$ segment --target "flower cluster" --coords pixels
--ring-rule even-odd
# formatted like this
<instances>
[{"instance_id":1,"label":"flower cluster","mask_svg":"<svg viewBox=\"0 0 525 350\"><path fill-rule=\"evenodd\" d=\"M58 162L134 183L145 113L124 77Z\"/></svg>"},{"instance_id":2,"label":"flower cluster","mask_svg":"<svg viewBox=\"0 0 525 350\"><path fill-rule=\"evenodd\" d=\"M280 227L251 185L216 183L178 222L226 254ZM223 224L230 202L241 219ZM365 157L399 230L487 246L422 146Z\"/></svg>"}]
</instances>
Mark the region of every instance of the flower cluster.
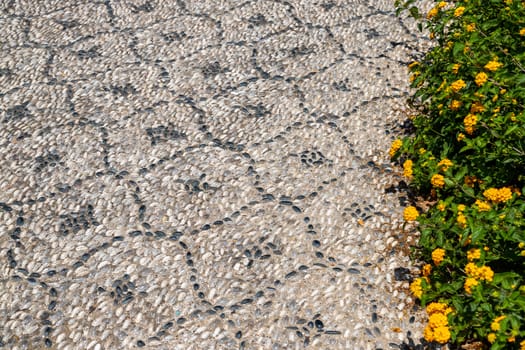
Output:
<instances>
[{"instance_id":1,"label":"flower cluster","mask_svg":"<svg viewBox=\"0 0 525 350\"><path fill-rule=\"evenodd\" d=\"M486 190L483 192L483 196L489 200L495 203L502 203L507 201L511 199L512 197L512 192L511 188L507 187L504 187L499 189L495 188L490 188Z\"/></svg>"},{"instance_id":2,"label":"flower cluster","mask_svg":"<svg viewBox=\"0 0 525 350\"><path fill-rule=\"evenodd\" d=\"M462 102L457 100L452 100L450 104L449 108L454 111L458 110L462 105Z\"/></svg>"},{"instance_id":3,"label":"flower cluster","mask_svg":"<svg viewBox=\"0 0 525 350\"><path fill-rule=\"evenodd\" d=\"M474 260L477 260L481 258L481 250L477 248L472 248L467 251L467 258L470 262Z\"/></svg>"},{"instance_id":4,"label":"flower cluster","mask_svg":"<svg viewBox=\"0 0 525 350\"><path fill-rule=\"evenodd\" d=\"M480 102L476 101L477 102L473 102L470 108L470 113L478 113L483 112L485 111L485 107Z\"/></svg>"},{"instance_id":5,"label":"flower cluster","mask_svg":"<svg viewBox=\"0 0 525 350\"><path fill-rule=\"evenodd\" d=\"M472 287L473 287L479 284L479 283L476 279L471 277L467 277L465 280L464 285L464 289L468 294L472 294Z\"/></svg>"},{"instance_id":6,"label":"flower cluster","mask_svg":"<svg viewBox=\"0 0 525 350\"><path fill-rule=\"evenodd\" d=\"M409 206L404 209L403 217L405 221L415 221L419 215L419 213L415 207L413 206Z\"/></svg>"},{"instance_id":7,"label":"flower cluster","mask_svg":"<svg viewBox=\"0 0 525 350\"><path fill-rule=\"evenodd\" d=\"M464 119L463 124L464 122L465 132L470 135L472 135L473 134L475 130L475 126L477 123L478 117L474 114L469 113Z\"/></svg>"},{"instance_id":8,"label":"flower cluster","mask_svg":"<svg viewBox=\"0 0 525 350\"><path fill-rule=\"evenodd\" d=\"M410 285L410 290L415 297L420 299L423 293L423 289L422 284L423 278L416 278Z\"/></svg>"},{"instance_id":9,"label":"flower cluster","mask_svg":"<svg viewBox=\"0 0 525 350\"><path fill-rule=\"evenodd\" d=\"M488 77L486 73L482 72L481 72L477 74L475 78L475 83L479 86L481 86L487 81Z\"/></svg>"},{"instance_id":10,"label":"flower cluster","mask_svg":"<svg viewBox=\"0 0 525 350\"><path fill-rule=\"evenodd\" d=\"M482 201L478 199L478 200L475 201L475 206L476 206L478 211L481 212L490 211L491 207L490 204L485 201Z\"/></svg>"},{"instance_id":11,"label":"flower cluster","mask_svg":"<svg viewBox=\"0 0 525 350\"><path fill-rule=\"evenodd\" d=\"M450 333L447 315L453 310L446 305L447 304L433 302L428 305L426 309L427 313L429 317L429 321L424 331L424 338L429 342L437 342L443 344L447 343L451 337L451 333Z\"/></svg>"},{"instance_id":12,"label":"flower cluster","mask_svg":"<svg viewBox=\"0 0 525 350\"><path fill-rule=\"evenodd\" d=\"M457 93L458 92L465 87L466 87L466 83L461 79L459 79L451 84L450 87L451 88L453 92Z\"/></svg>"},{"instance_id":13,"label":"flower cluster","mask_svg":"<svg viewBox=\"0 0 525 350\"><path fill-rule=\"evenodd\" d=\"M439 174L434 174L431 179L431 184L435 187L439 188L443 188L445 184L444 178L445 177Z\"/></svg>"},{"instance_id":14,"label":"flower cluster","mask_svg":"<svg viewBox=\"0 0 525 350\"><path fill-rule=\"evenodd\" d=\"M465 273L470 277L480 280L484 280L490 282L493 280L494 273L490 267L484 265L484 266L479 267L475 264L473 262L469 262L465 267Z\"/></svg>"},{"instance_id":15,"label":"flower cluster","mask_svg":"<svg viewBox=\"0 0 525 350\"><path fill-rule=\"evenodd\" d=\"M446 158L444 158L438 163L438 167L440 167L442 171L447 171L453 164L453 162Z\"/></svg>"},{"instance_id":16,"label":"flower cluster","mask_svg":"<svg viewBox=\"0 0 525 350\"><path fill-rule=\"evenodd\" d=\"M462 16L465 10L465 7L461 6L459 7L457 7L454 12L454 16L457 17L458 17Z\"/></svg>"},{"instance_id":17,"label":"flower cluster","mask_svg":"<svg viewBox=\"0 0 525 350\"><path fill-rule=\"evenodd\" d=\"M412 178L413 174L413 161L411 160L406 160L403 164L403 168L404 170L403 175L408 178Z\"/></svg>"},{"instance_id":18,"label":"flower cluster","mask_svg":"<svg viewBox=\"0 0 525 350\"><path fill-rule=\"evenodd\" d=\"M483 67L486 69L490 71L495 71L500 68L500 67L504 65L496 60L494 60L489 62Z\"/></svg>"},{"instance_id":19,"label":"flower cluster","mask_svg":"<svg viewBox=\"0 0 525 350\"><path fill-rule=\"evenodd\" d=\"M443 261L445 254L445 250L441 248L436 248L432 253L432 259L435 265L437 266Z\"/></svg>"},{"instance_id":20,"label":"flower cluster","mask_svg":"<svg viewBox=\"0 0 525 350\"><path fill-rule=\"evenodd\" d=\"M457 208L458 213L456 221L461 228L465 228L467 224L467 220L463 212L465 209L466 208L465 205L461 204L459 204Z\"/></svg>"},{"instance_id":21,"label":"flower cluster","mask_svg":"<svg viewBox=\"0 0 525 350\"><path fill-rule=\"evenodd\" d=\"M391 147L389 153L390 157L392 158L401 147L403 143L402 142L400 139L397 139L392 142Z\"/></svg>"}]
</instances>

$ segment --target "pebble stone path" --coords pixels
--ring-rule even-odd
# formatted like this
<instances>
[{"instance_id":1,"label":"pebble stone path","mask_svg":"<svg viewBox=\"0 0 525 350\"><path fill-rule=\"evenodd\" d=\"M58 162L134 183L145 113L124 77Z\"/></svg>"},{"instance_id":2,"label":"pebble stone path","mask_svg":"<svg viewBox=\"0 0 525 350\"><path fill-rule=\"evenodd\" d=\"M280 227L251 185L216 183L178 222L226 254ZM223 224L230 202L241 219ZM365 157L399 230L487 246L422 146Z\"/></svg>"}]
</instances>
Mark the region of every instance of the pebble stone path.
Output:
<instances>
[{"instance_id":1,"label":"pebble stone path","mask_svg":"<svg viewBox=\"0 0 525 350\"><path fill-rule=\"evenodd\" d=\"M212 0L96 0L3 0L0 9L0 348L19 349L406 349L410 338L419 339L422 322L406 287L407 270L395 268L410 267L400 213L407 200L385 151L402 130L403 106L408 89L406 66L426 41L415 35L414 24L396 17L392 0L268 0L264 1Z\"/></svg>"}]
</instances>

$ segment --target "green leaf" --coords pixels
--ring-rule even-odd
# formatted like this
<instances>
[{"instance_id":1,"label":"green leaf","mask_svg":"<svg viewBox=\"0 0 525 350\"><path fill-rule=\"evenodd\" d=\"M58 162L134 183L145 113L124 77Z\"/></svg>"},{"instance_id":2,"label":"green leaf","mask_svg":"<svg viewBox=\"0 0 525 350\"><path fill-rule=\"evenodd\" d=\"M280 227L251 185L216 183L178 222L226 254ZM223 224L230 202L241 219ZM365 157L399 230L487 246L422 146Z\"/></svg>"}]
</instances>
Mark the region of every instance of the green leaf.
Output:
<instances>
[{"instance_id":1,"label":"green leaf","mask_svg":"<svg viewBox=\"0 0 525 350\"><path fill-rule=\"evenodd\" d=\"M456 59L460 52L462 55L465 45L463 43L457 42L454 45L453 51L453 55Z\"/></svg>"}]
</instances>

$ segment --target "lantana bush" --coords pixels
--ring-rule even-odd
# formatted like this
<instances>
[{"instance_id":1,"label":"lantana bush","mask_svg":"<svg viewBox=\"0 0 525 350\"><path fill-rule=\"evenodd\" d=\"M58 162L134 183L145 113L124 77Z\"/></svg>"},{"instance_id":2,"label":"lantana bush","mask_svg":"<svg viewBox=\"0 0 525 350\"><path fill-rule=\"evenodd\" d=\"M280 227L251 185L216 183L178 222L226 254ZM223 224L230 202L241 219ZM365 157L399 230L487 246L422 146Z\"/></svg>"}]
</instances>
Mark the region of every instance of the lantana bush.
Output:
<instances>
[{"instance_id":1,"label":"lantana bush","mask_svg":"<svg viewBox=\"0 0 525 350\"><path fill-rule=\"evenodd\" d=\"M420 266L420 274L410 283L410 290L426 309L429 321L422 334L428 343L449 344L451 349L459 349L463 346L480 349L525 349L525 168L525 1L499 0L437 1L429 12L421 13L421 3L414 0L396 0L398 14L406 11L418 21L419 30L426 30L435 45L418 60L409 65L411 85L415 92L408 101L415 112L410 118L415 130L411 135L393 142L390 151L390 157L399 164L413 191L433 205L424 211L416 202L404 209L404 220L416 222L420 234L418 243L414 250L414 259Z\"/></svg>"}]
</instances>

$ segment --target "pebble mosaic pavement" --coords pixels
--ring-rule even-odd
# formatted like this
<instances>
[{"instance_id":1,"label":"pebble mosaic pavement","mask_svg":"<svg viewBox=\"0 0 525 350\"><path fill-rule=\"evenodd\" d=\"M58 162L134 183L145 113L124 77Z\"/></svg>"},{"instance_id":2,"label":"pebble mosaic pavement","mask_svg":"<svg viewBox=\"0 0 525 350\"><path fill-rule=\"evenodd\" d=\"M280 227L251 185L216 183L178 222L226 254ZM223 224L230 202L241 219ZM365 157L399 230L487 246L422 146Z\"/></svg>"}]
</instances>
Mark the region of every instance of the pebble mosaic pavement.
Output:
<instances>
[{"instance_id":1,"label":"pebble mosaic pavement","mask_svg":"<svg viewBox=\"0 0 525 350\"><path fill-rule=\"evenodd\" d=\"M414 24L396 17L392 0L288 1L179 0L170 1L4 0L0 2L0 314L0 347L11 349L325 349L409 349L410 338L419 339L422 315L414 309L405 281L410 263L405 249L410 237L402 229L401 212L407 202L397 174L386 154L392 139L403 132L404 104L408 89L406 66L427 42L414 34Z\"/></svg>"}]
</instances>

